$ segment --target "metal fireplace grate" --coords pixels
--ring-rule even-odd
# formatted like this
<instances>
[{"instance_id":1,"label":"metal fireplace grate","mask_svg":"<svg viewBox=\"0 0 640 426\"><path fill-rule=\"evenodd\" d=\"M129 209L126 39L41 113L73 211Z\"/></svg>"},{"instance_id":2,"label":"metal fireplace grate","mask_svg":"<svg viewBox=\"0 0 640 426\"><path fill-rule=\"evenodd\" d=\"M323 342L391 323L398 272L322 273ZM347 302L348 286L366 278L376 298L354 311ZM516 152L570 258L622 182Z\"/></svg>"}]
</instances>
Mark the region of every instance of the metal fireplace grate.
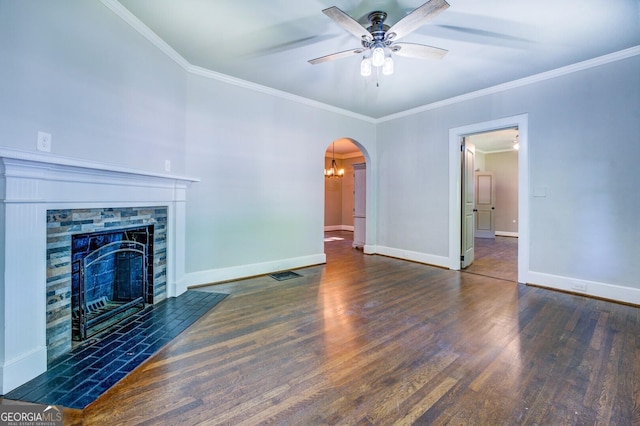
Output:
<instances>
[{"instance_id":1,"label":"metal fireplace grate","mask_svg":"<svg viewBox=\"0 0 640 426\"><path fill-rule=\"evenodd\" d=\"M145 308L149 285L149 269L148 244L152 239L152 227L147 227L123 230L112 230L78 236L79 254L73 265L72 340L84 340L103 331L135 312Z\"/></svg>"}]
</instances>

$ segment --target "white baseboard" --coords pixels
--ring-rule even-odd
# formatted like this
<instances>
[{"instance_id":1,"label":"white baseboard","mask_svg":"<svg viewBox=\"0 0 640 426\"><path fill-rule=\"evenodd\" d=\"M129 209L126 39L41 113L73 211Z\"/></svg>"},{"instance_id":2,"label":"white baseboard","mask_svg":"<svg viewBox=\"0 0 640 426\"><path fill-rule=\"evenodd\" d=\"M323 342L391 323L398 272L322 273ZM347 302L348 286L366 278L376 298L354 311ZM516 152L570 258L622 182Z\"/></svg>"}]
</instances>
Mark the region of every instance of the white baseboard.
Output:
<instances>
[{"instance_id":1,"label":"white baseboard","mask_svg":"<svg viewBox=\"0 0 640 426\"><path fill-rule=\"evenodd\" d=\"M275 261L252 264L226 268L214 269L186 274L180 285L185 288L240 279L267 274L279 271L304 267L326 263L326 255L323 253L320 254L286 259L282 259Z\"/></svg>"},{"instance_id":2,"label":"white baseboard","mask_svg":"<svg viewBox=\"0 0 640 426\"><path fill-rule=\"evenodd\" d=\"M418 252L381 246L376 246L376 250L375 253L406 260L437 266L448 268L449 266L449 258L444 256L440 256ZM367 251L368 246L365 246L365 253L370 254Z\"/></svg>"},{"instance_id":3,"label":"white baseboard","mask_svg":"<svg viewBox=\"0 0 640 426\"><path fill-rule=\"evenodd\" d=\"M167 297L176 297L182 294L188 290L188 288L184 280L174 283L167 283Z\"/></svg>"},{"instance_id":4,"label":"white baseboard","mask_svg":"<svg viewBox=\"0 0 640 426\"><path fill-rule=\"evenodd\" d=\"M329 226L325 226L324 229L325 232L332 231L349 231L353 232L354 230L354 226L344 225L333 225Z\"/></svg>"},{"instance_id":5,"label":"white baseboard","mask_svg":"<svg viewBox=\"0 0 640 426\"><path fill-rule=\"evenodd\" d=\"M529 284L585 295L636 305L640 305L640 289L611 284L604 283L542 273L529 271L527 275L527 281Z\"/></svg>"},{"instance_id":6,"label":"white baseboard","mask_svg":"<svg viewBox=\"0 0 640 426\"><path fill-rule=\"evenodd\" d=\"M495 234L497 236L514 237L518 237L518 232L499 231L496 231Z\"/></svg>"},{"instance_id":7,"label":"white baseboard","mask_svg":"<svg viewBox=\"0 0 640 426\"><path fill-rule=\"evenodd\" d=\"M376 254L378 253L376 245L369 245L365 244L363 248L363 253L371 255Z\"/></svg>"},{"instance_id":8,"label":"white baseboard","mask_svg":"<svg viewBox=\"0 0 640 426\"><path fill-rule=\"evenodd\" d=\"M25 383L33 379L47 370L47 350L46 346L42 346L26 354L21 355L19 358L6 361L0 367L0 394L5 394Z\"/></svg>"}]
</instances>

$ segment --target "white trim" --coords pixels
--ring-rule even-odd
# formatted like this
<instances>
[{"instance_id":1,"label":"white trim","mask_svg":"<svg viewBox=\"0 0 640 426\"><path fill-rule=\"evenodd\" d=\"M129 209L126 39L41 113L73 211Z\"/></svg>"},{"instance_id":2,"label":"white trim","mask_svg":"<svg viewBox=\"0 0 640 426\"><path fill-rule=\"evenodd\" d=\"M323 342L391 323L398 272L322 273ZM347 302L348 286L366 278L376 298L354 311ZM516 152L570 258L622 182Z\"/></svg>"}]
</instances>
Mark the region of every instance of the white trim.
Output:
<instances>
[{"instance_id":1,"label":"white trim","mask_svg":"<svg viewBox=\"0 0 640 426\"><path fill-rule=\"evenodd\" d=\"M513 237L517 237L519 236L518 232L499 231L496 231L495 234L497 236Z\"/></svg>"},{"instance_id":2,"label":"white trim","mask_svg":"<svg viewBox=\"0 0 640 426\"><path fill-rule=\"evenodd\" d=\"M15 358L1 366L0 371L0 382L5 393L16 388L34 378L33 374L36 373L36 376L46 371L47 359L47 350L46 346L39 346L27 353Z\"/></svg>"},{"instance_id":3,"label":"white trim","mask_svg":"<svg viewBox=\"0 0 640 426\"><path fill-rule=\"evenodd\" d=\"M103 4L133 28L160 50L184 69L188 71L191 64L183 57L133 14L117 0L100 0Z\"/></svg>"},{"instance_id":4,"label":"white trim","mask_svg":"<svg viewBox=\"0 0 640 426\"><path fill-rule=\"evenodd\" d=\"M343 109L307 98L237 78L193 65L169 45L125 7L116 0L100 0L103 4L174 61L186 71L191 74L213 79L230 84L303 104L371 123L376 123L375 119L367 116Z\"/></svg>"},{"instance_id":5,"label":"white trim","mask_svg":"<svg viewBox=\"0 0 640 426\"><path fill-rule=\"evenodd\" d=\"M307 98L269 87L230 76L206 69L198 66L190 65L187 70L192 74L202 76L258 92L270 95L327 111L335 113L374 124L378 121L373 118L347 110Z\"/></svg>"},{"instance_id":6,"label":"white trim","mask_svg":"<svg viewBox=\"0 0 640 426\"><path fill-rule=\"evenodd\" d=\"M166 259L167 297L177 296L187 288L177 284L185 276L185 261L186 191L190 184L199 180L135 170L112 165L45 154L5 149L0 149L0 261L4 266L0 280L0 347L0 394L4 394L47 370L46 336L47 210L65 208L167 206L167 254Z\"/></svg>"},{"instance_id":7,"label":"white trim","mask_svg":"<svg viewBox=\"0 0 640 426\"><path fill-rule=\"evenodd\" d=\"M377 246L375 245L365 244L363 247L363 253L366 254L370 255L377 254Z\"/></svg>"},{"instance_id":8,"label":"white trim","mask_svg":"<svg viewBox=\"0 0 640 426\"><path fill-rule=\"evenodd\" d=\"M577 279L569 277L555 275L537 272L529 271L528 275L529 277L528 284L564 291L582 294L600 298L638 305L640 305L640 289L634 288L630 286L622 286L592 281Z\"/></svg>"},{"instance_id":9,"label":"white trim","mask_svg":"<svg viewBox=\"0 0 640 426\"><path fill-rule=\"evenodd\" d=\"M465 94L382 117L377 119L286 92L219 73L191 64L120 3L116 0L100 0L103 4L189 73L213 79L307 105L371 123L376 124L461 102L535 83L632 57L640 54L640 46L636 46L552 70Z\"/></svg>"},{"instance_id":10,"label":"white trim","mask_svg":"<svg viewBox=\"0 0 640 426\"><path fill-rule=\"evenodd\" d=\"M326 263L326 256L323 252L322 254L313 255L252 264L195 272L186 274L180 285L185 288L195 286L199 286L263 275L279 271L316 265Z\"/></svg>"},{"instance_id":11,"label":"white trim","mask_svg":"<svg viewBox=\"0 0 640 426\"><path fill-rule=\"evenodd\" d=\"M325 232L336 231L348 231L353 232L354 230L354 226L344 225L333 225L329 226L325 226L324 229Z\"/></svg>"},{"instance_id":12,"label":"white trim","mask_svg":"<svg viewBox=\"0 0 640 426\"><path fill-rule=\"evenodd\" d=\"M528 164L528 113L515 116L453 128L449 130L449 256L447 266L453 270L460 270L460 247L461 231L460 222L461 200L460 190L461 180L460 151L460 141L462 137L471 134L512 127L518 127L520 147L518 158L518 237L518 282L527 282L529 263L529 173Z\"/></svg>"},{"instance_id":13,"label":"white trim","mask_svg":"<svg viewBox=\"0 0 640 426\"><path fill-rule=\"evenodd\" d=\"M449 261L447 257L418 252L413 251L382 246L377 246L375 254L383 255L400 259L417 262L430 265L444 267L448 267ZM374 254L366 251L364 252L368 254ZM367 249L366 245L364 249Z\"/></svg>"},{"instance_id":14,"label":"white trim","mask_svg":"<svg viewBox=\"0 0 640 426\"><path fill-rule=\"evenodd\" d=\"M57 166L72 168L83 169L82 172L87 175L93 174L94 175L99 174L104 171L110 174L115 174L134 175L144 177L160 178L163 180L170 180L181 181L186 183L199 182L199 178L188 177L138 170L111 164L50 154L44 154L35 152L11 149L9 148L0 148L0 157L9 159L26 161L32 163L30 167L35 167L35 163L40 163L42 167L51 169Z\"/></svg>"},{"instance_id":15,"label":"white trim","mask_svg":"<svg viewBox=\"0 0 640 426\"><path fill-rule=\"evenodd\" d=\"M629 58L635 56L640 55L640 46L635 46L630 48L584 61L516 80L461 95L411 109L379 118L377 121L379 123L417 114L422 112L439 108L446 106L513 89L558 77Z\"/></svg>"}]
</instances>

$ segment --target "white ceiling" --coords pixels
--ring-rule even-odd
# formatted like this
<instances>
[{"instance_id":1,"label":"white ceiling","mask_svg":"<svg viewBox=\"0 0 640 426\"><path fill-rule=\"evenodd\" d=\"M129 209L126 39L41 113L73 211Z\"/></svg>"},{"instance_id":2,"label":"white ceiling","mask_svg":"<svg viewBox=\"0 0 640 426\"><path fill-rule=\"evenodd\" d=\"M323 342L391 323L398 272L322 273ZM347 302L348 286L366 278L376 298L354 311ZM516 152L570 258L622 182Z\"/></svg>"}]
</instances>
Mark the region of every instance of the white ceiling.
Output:
<instances>
[{"instance_id":1,"label":"white ceiling","mask_svg":"<svg viewBox=\"0 0 640 426\"><path fill-rule=\"evenodd\" d=\"M640 45L640 0L449 0L450 7L405 38L403 42L420 43L447 49L449 53L441 60L422 60L395 56L395 75L364 78L359 75L359 55L311 66L307 61L328 54L359 47L360 41L322 13L323 9L336 6L364 24L369 11L380 10L388 12L387 24L391 25L425 1L419 0L118 0L126 8L192 65L320 102L372 118L379 118L396 113Z\"/></svg>"},{"instance_id":2,"label":"white ceiling","mask_svg":"<svg viewBox=\"0 0 640 426\"><path fill-rule=\"evenodd\" d=\"M515 127L509 129L505 129L482 133L476 134L469 136L469 140L475 147L477 152L490 153L508 151L513 149L514 142L518 139L518 131Z\"/></svg>"}]
</instances>

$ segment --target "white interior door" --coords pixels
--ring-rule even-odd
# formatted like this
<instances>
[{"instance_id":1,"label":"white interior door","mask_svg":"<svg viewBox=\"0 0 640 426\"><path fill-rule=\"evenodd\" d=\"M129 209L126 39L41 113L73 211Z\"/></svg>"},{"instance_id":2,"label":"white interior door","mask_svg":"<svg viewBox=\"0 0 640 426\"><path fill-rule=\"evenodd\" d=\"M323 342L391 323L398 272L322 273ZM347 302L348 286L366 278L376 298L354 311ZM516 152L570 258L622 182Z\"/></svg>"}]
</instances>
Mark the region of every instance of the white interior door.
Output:
<instances>
[{"instance_id":1,"label":"white interior door","mask_svg":"<svg viewBox=\"0 0 640 426\"><path fill-rule=\"evenodd\" d=\"M475 225L475 237L486 238L495 238L495 179L492 172L475 172L475 206L476 210Z\"/></svg>"},{"instance_id":2,"label":"white interior door","mask_svg":"<svg viewBox=\"0 0 640 426\"><path fill-rule=\"evenodd\" d=\"M461 150L462 164L462 172L461 199L462 203L461 226L461 269L468 266L474 261L474 254L475 222L474 218L475 214L475 179L474 175L475 159L475 149L474 145L468 142L467 138L463 138Z\"/></svg>"}]
</instances>

